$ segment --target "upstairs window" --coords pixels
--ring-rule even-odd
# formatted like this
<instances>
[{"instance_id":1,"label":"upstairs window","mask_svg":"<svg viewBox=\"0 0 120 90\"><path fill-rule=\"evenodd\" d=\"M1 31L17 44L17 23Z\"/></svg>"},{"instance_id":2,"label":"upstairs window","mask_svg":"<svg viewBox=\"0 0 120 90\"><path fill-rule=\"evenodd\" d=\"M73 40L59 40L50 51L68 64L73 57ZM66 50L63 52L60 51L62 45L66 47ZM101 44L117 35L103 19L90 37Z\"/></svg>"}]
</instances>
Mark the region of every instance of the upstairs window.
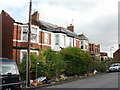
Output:
<instances>
[{"instance_id":1,"label":"upstairs window","mask_svg":"<svg viewBox=\"0 0 120 90\"><path fill-rule=\"evenodd\" d=\"M81 45L85 44L83 43L85 42L81 41Z\"/></svg>"},{"instance_id":2,"label":"upstairs window","mask_svg":"<svg viewBox=\"0 0 120 90\"><path fill-rule=\"evenodd\" d=\"M45 33L45 44L49 44L49 34L47 33Z\"/></svg>"},{"instance_id":3,"label":"upstairs window","mask_svg":"<svg viewBox=\"0 0 120 90\"><path fill-rule=\"evenodd\" d=\"M55 34L55 45L59 45L59 34Z\"/></svg>"},{"instance_id":4,"label":"upstairs window","mask_svg":"<svg viewBox=\"0 0 120 90\"><path fill-rule=\"evenodd\" d=\"M28 27L27 26L23 26L22 33L22 40L24 41L28 41Z\"/></svg>"},{"instance_id":5,"label":"upstairs window","mask_svg":"<svg viewBox=\"0 0 120 90\"><path fill-rule=\"evenodd\" d=\"M32 26L31 33L31 41L33 42L37 42L38 41L37 38L37 28L33 28Z\"/></svg>"}]
</instances>

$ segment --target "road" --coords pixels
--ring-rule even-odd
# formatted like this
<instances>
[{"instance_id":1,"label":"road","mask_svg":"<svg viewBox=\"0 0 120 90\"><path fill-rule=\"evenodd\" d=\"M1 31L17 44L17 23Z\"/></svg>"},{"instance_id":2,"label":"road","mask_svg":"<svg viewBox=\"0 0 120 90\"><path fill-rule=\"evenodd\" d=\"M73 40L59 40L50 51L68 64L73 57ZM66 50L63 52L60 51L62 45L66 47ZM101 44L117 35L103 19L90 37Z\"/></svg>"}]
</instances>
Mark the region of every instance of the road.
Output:
<instances>
[{"instance_id":1,"label":"road","mask_svg":"<svg viewBox=\"0 0 120 90\"><path fill-rule=\"evenodd\" d=\"M104 74L96 76L83 79L79 79L79 80L66 83L52 86L46 87L49 88L118 88L118 73L116 72L112 73Z\"/></svg>"}]
</instances>

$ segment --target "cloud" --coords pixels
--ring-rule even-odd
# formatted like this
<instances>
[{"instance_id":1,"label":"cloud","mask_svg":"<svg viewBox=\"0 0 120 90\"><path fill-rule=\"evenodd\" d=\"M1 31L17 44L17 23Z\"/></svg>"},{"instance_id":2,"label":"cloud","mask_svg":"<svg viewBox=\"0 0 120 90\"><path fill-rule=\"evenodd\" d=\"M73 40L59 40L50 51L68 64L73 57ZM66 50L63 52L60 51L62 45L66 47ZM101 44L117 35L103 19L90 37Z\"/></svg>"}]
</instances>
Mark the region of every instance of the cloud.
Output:
<instances>
[{"instance_id":1,"label":"cloud","mask_svg":"<svg viewBox=\"0 0 120 90\"><path fill-rule=\"evenodd\" d=\"M120 0L33 0L32 8L32 12L37 11L41 12L40 13L40 19L44 21L45 21L65 27L71 23L73 18L73 23L75 27L75 32L78 33L85 33L85 34L89 39L92 43L93 42L101 44L101 50L109 52L109 48L113 46L116 47L112 50L114 51L117 49L118 37L118 31L117 27L118 21L118 1ZM29 0L1 0L0 5L0 10L5 9L15 20L23 22L28 22L28 16Z\"/></svg>"}]
</instances>

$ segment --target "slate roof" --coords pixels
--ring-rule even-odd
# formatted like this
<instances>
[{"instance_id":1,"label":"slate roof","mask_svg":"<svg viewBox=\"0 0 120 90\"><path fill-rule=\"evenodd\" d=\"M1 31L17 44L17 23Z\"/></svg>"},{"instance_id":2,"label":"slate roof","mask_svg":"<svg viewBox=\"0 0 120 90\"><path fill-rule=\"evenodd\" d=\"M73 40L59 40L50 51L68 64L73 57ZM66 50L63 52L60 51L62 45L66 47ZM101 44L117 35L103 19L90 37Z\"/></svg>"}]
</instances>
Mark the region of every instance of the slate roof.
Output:
<instances>
[{"instance_id":1,"label":"slate roof","mask_svg":"<svg viewBox=\"0 0 120 90\"><path fill-rule=\"evenodd\" d=\"M39 20L40 21L32 20L32 24L39 26L39 28L44 30L56 33L63 33L68 35L68 36L76 38L82 40L88 40L87 37L85 37L82 33L81 35L77 35L77 34L71 31L66 28L56 25L46 22Z\"/></svg>"},{"instance_id":2,"label":"slate roof","mask_svg":"<svg viewBox=\"0 0 120 90\"><path fill-rule=\"evenodd\" d=\"M81 35L78 35L81 41L82 40L88 40L88 38L83 34L79 34Z\"/></svg>"}]
</instances>

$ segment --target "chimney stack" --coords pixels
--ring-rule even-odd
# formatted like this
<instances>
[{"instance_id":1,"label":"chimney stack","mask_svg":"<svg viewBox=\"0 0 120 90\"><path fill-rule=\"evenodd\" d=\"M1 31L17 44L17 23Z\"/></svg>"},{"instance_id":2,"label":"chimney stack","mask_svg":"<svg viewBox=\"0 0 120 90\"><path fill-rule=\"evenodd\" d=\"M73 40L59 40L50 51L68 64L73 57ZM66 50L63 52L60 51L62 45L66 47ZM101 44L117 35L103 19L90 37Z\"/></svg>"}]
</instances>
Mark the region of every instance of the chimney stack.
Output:
<instances>
[{"instance_id":1,"label":"chimney stack","mask_svg":"<svg viewBox=\"0 0 120 90\"><path fill-rule=\"evenodd\" d=\"M38 11L37 11L33 13L32 18L33 19L37 21L39 21L39 17L40 13L39 15Z\"/></svg>"},{"instance_id":2,"label":"chimney stack","mask_svg":"<svg viewBox=\"0 0 120 90\"><path fill-rule=\"evenodd\" d=\"M67 29L68 29L73 32L74 32L74 27L71 23L70 26L67 27Z\"/></svg>"}]
</instances>

